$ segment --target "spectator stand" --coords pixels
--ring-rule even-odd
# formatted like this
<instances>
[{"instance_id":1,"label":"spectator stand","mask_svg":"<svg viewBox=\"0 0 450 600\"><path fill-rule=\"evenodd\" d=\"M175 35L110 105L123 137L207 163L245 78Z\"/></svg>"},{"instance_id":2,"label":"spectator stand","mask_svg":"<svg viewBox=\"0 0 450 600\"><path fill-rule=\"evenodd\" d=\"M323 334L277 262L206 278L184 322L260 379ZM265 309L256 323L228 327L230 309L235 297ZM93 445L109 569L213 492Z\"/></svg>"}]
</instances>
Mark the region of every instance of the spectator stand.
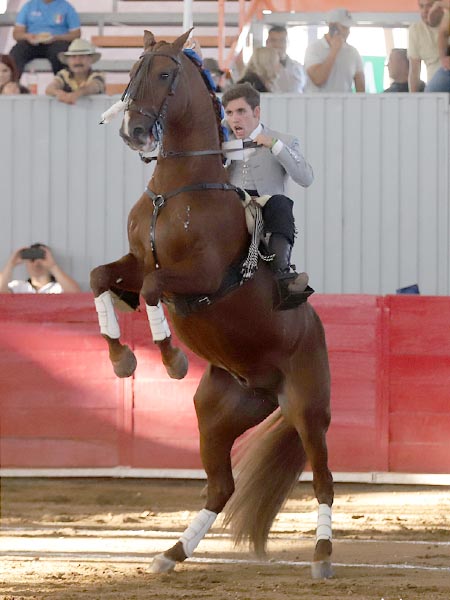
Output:
<instances>
[{"instance_id":1,"label":"spectator stand","mask_svg":"<svg viewBox=\"0 0 450 600\"><path fill-rule=\"evenodd\" d=\"M79 11L83 37L92 41L102 52L102 58L95 68L105 72L108 92L115 93L125 86L128 72L138 56L141 46L143 28L150 28L155 34L169 40L179 35L183 25L183 2L179 0L162 1L150 0L133 1L125 0L104 0L95 3L96 12L88 12L93 4L85 0L72 0L73 5ZM308 8L298 13L297 2L289 2L290 10L281 2L271 2L280 11L265 15L262 10L266 3L261 0L231 0L221 3L206 0L194 2L194 16L195 34L203 50L204 56L221 59L222 64L231 65L236 51L239 31L244 32L239 41L240 47L252 40L254 45L263 44L264 30L271 25L276 24L292 26L297 25L316 27L323 24L324 13L319 5L314 7L315 12L308 12ZM387 51L392 47L392 27L406 27L417 19L417 12L352 12L358 26L384 27ZM20 1L10 0L8 7L10 12L0 15L0 52L7 52L14 42L11 34ZM38 83L39 94L43 92L51 77L50 64L46 61L32 61L23 80L25 84ZM357 10L363 10L371 2L363 2ZM222 33L220 27L218 32L218 18L223 22ZM223 14L218 10L224 5ZM383 9L377 6L376 11Z\"/></svg>"}]
</instances>

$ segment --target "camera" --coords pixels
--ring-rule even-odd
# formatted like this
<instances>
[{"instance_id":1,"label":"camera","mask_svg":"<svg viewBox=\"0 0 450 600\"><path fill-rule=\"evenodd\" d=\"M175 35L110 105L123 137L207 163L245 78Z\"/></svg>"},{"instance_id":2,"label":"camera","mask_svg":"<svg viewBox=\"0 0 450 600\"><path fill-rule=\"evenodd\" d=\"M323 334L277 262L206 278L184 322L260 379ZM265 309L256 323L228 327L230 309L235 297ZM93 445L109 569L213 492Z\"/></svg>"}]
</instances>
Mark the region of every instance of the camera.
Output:
<instances>
[{"instance_id":1,"label":"camera","mask_svg":"<svg viewBox=\"0 0 450 600\"><path fill-rule=\"evenodd\" d=\"M339 29L336 24L335 26L334 24L329 27L329 33L331 36L335 36L335 35L339 34Z\"/></svg>"},{"instance_id":2,"label":"camera","mask_svg":"<svg viewBox=\"0 0 450 600\"><path fill-rule=\"evenodd\" d=\"M30 260L43 259L45 256L45 252L44 248L37 246L38 247L33 247L25 248L21 250L20 255L22 259Z\"/></svg>"}]
</instances>

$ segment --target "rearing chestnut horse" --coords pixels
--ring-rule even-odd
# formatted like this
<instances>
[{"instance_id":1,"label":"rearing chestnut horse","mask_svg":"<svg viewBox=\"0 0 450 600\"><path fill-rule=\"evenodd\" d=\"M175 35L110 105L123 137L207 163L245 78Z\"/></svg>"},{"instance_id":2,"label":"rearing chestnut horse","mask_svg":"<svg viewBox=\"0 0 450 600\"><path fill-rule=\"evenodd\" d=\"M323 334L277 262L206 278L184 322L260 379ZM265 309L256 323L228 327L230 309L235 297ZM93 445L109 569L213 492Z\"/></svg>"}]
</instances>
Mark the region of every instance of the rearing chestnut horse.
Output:
<instances>
[{"instance_id":1,"label":"rearing chestnut horse","mask_svg":"<svg viewBox=\"0 0 450 600\"><path fill-rule=\"evenodd\" d=\"M330 421L330 379L324 331L318 316L308 301L291 310L274 310L278 287L270 267L262 261L251 279L236 283L236 274L248 253L249 239L241 199L227 179L220 152L220 111L202 76L201 69L182 51L189 31L172 43L156 42L151 32L145 32L143 54L133 70L124 100L126 107L120 135L133 149L146 152L161 144L156 167L147 189L130 212L128 226L130 252L116 262L95 268L90 276L102 333L107 342L115 372L120 376L131 376L137 363L129 347L122 345L112 297L120 296L136 307L140 294L145 300L152 330L170 376L182 378L188 369L183 352L171 345L170 331L159 303L161 298L167 305L174 328L186 345L209 363L194 397L200 435L200 452L207 479L206 504L175 545L154 559L152 572L168 572L191 555L226 504L226 521L230 523L237 541L250 540L258 554L264 553L271 524L308 460L313 473L313 484L319 507L317 538L312 566L313 578L331 577L333 481L327 462L326 432ZM258 423L243 460L239 462L235 488L230 455L235 440Z\"/></svg>"}]
</instances>

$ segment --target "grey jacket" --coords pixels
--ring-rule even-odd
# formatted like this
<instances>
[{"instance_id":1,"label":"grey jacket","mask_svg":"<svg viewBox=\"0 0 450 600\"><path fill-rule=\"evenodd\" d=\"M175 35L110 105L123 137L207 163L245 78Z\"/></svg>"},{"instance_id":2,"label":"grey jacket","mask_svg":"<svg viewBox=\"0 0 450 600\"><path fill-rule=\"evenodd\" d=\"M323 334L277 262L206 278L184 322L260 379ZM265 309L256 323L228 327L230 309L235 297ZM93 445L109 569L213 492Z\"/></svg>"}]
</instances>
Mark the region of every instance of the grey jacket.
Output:
<instances>
[{"instance_id":1,"label":"grey jacket","mask_svg":"<svg viewBox=\"0 0 450 600\"><path fill-rule=\"evenodd\" d=\"M262 132L268 136L283 141L283 147L277 156L267 148L257 148L249 158L246 165L251 171L259 195L266 195L285 194L286 185L289 177L303 187L308 187L313 181L314 177L312 168L301 153L299 140L295 137L272 130L263 126ZM243 177L244 161L231 161L227 167L231 183L239 187L243 187ZM235 139L232 133L229 139Z\"/></svg>"}]
</instances>

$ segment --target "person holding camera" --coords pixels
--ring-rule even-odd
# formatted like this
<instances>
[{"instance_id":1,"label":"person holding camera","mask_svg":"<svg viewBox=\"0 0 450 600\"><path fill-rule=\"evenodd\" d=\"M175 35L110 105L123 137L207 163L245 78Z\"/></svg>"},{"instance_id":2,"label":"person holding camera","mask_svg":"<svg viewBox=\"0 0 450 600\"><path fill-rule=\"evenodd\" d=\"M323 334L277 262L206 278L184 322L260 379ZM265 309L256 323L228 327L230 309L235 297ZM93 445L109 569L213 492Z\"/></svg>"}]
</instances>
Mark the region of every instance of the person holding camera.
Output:
<instances>
[{"instance_id":1,"label":"person holding camera","mask_svg":"<svg viewBox=\"0 0 450 600\"><path fill-rule=\"evenodd\" d=\"M0 293L55 294L66 292L81 292L80 288L76 282L58 265L51 251L46 245L40 243L36 243L28 247L22 247L17 250L11 255L3 269L0 276ZM14 268L21 264L25 264L29 277L27 280L11 280Z\"/></svg>"},{"instance_id":2,"label":"person holding camera","mask_svg":"<svg viewBox=\"0 0 450 600\"><path fill-rule=\"evenodd\" d=\"M356 48L346 42L350 32L350 28L354 23L352 16L346 8L337 8L328 13L327 22L329 26L329 31L324 37L314 42L307 47L305 58L305 67L308 77L305 93L331 92L342 93L351 92L354 84L355 92L365 92L365 79L362 59Z\"/></svg>"}]
</instances>

